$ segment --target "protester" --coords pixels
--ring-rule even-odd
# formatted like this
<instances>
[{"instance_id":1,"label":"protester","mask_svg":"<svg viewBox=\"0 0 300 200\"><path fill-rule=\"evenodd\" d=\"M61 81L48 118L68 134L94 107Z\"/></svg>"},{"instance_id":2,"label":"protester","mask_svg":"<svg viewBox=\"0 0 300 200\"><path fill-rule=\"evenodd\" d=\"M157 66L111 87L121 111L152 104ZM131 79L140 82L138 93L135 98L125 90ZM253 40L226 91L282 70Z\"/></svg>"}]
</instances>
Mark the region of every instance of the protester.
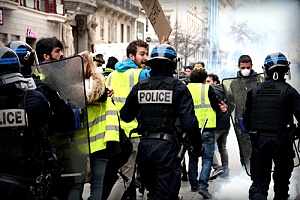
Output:
<instances>
[{"instance_id":1,"label":"protester","mask_svg":"<svg viewBox=\"0 0 300 200\"><path fill-rule=\"evenodd\" d=\"M117 111L115 105L112 103L111 98L105 95L105 83L104 76L96 71L96 67L93 63L93 61L89 51L85 51L80 53L84 61L84 71L86 91L87 109L89 126L90 148L90 158L91 178L90 182L91 192L89 199L92 200L100 200L102 196L103 181L107 163L112 156L118 153L119 131L119 120ZM78 184L73 186L69 193L68 199L73 200L81 200L84 184Z\"/></svg>"},{"instance_id":2,"label":"protester","mask_svg":"<svg viewBox=\"0 0 300 200\"><path fill-rule=\"evenodd\" d=\"M42 38L37 41L36 48L35 48L38 60L40 63L47 62L48 62L61 59L64 55L63 50L63 45L61 41L55 37L48 37L46 38Z\"/></svg>"},{"instance_id":3,"label":"protester","mask_svg":"<svg viewBox=\"0 0 300 200\"><path fill-rule=\"evenodd\" d=\"M196 70L203 69L204 70L205 69L205 65L204 62L199 61L199 62L194 63L192 67L194 67L192 68Z\"/></svg>"},{"instance_id":4,"label":"protester","mask_svg":"<svg viewBox=\"0 0 300 200\"><path fill-rule=\"evenodd\" d=\"M227 142L227 138L229 133L230 125L230 116L229 112L225 114L221 113L217 113L217 117L215 133L215 142L216 142L218 146L218 150L220 154L221 160L221 165L220 165L215 151L213 159L213 167L214 171L212 173L210 177L210 181L220 176L223 178L228 178L229 176L229 167L228 169L229 163L228 154L226 146ZM219 99L223 100L227 105L227 102L222 83L221 85L219 79L219 78L216 74L211 73L210 75L209 73L206 79L206 83L211 85Z\"/></svg>"},{"instance_id":5,"label":"protester","mask_svg":"<svg viewBox=\"0 0 300 200\"><path fill-rule=\"evenodd\" d=\"M125 62L119 62L115 64L115 71L109 74L106 80L107 86L112 88L114 91L114 95L113 100L119 112L124 104L127 96L134 85L140 80L144 78L149 75L149 70L145 69L147 58L148 60L148 49L149 47L147 43L141 40L135 40L130 43L127 47L127 58ZM137 151L137 147L140 141L140 135L136 133L129 133L137 128L137 122L135 119L132 123L127 123L121 120L121 126L132 143L133 147L131 156L126 164L121 168L122 174L126 177L127 181L124 180L122 176L120 176L115 184L112 189L110 194L108 198L110 200L120 200L122 196L129 186L132 180L136 158Z\"/></svg>"},{"instance_id":6,"label":"protester","mask_svg":"<svg viewBox=\"0 0 300 200\"><path fill-rule=\"evenodd\" d=\"M103 73L104 76L106 77L112 72L115 70L115 65L118 61L118 59L112 56L108 58L107 63L105 69Z\"/></svg>"},{"instance_id":7,"label":"protester","mask_svg":"<svg viewBox=\"0 0 300 200\"><path fill-rule=\"evenodd\" d=\"M250 139L248 134L243 134L241 127L239 123L239 119L241 119L245 103L247 92L257 84L257 83L262 82L263 78L264 78L262 74L259 74L253 70L253 65L251 57L248 55L241 55L238 60L238 66L239 70L237 72L237 77L225 80L226 84L224 84L225 88L225 92L227 99L228 105L232 120L232 124L233 124L236 136L238 141L240 153L240 160L242 165L245 169L248 175L250 174L249 171L250 164L251 144Z\"/></svg>"},{"instance_id":8,"label":"protester","mask_svg":"<svg viewBox=\"0 0 300 200\"><path fill-rule=\"evenodd\" d=\"M189 180L191 184L191 190L194 191L197 189L199 194L205 199L211 199L212 197L208 190L208 183L212 166L214 153L215 135L214 131L216 127L216 113L223 112L221 113L227 112L227 106L224 102L219 99L211 86L205 83L207 76L206 70L193 70L190 76L190 82L187 86L191 93L193 98L193 102L195 110L196 115L199 122L199 127L201 127L205 120L208 119L207 123L202 134L202 138L205 149L204 154L202 158L202 167L200 173L199 180L197 180L198 168L198 158L196 157L189 150L189 171L188 169L189 176Z\"/></svg>"},{"instance_id":9,"label":"protester","mask_svg":"<svg viewBox=\"0 0 300 200\"><path fill-rule=\"evenodd\" d=\"M189 77L191 72L192 72L193 68L192 66L186 66L184 69L185 75Z\"/></svg>"}]
</instances>

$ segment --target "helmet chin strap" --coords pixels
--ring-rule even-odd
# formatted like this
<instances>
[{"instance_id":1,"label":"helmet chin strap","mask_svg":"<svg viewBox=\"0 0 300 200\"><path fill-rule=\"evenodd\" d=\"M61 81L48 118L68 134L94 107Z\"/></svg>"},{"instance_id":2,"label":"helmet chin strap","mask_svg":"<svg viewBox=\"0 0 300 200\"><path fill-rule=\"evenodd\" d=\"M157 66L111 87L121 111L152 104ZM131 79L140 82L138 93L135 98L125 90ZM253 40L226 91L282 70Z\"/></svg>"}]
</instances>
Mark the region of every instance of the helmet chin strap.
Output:
<instances>
[{"instance_id":1,"label":"helmet chin strap","mask_svg":"<svg viewBox=\"0 0 300 200\"><path fill-rule=\"evenodd\" d=\"M40 71L38 66L39 64L38 58L35 50L32 50L33 56L34 54L34 58L35 60L34 65L38 73L41 73L41 71Z\"/></svg>"},{"instance_id":2,"label":"helmet chin strap","mask_svg":"<svg viewBox=\"0 0 300 200\"><path fill-rule=\"evenodd\" d=\"M290 68L287 73L288 77L288 80L291 80L291 73Z\"/></svg>"},{"instance_id":3,"label":"helmet chin strap","mask_svg":"<svg viewBox=\"0 0 300 200\"><path fill-rule=\"evenodd\" d=\"M273 75L273 80L278 80L278 72L274 72Z\"/></svg>"}]
</instances>

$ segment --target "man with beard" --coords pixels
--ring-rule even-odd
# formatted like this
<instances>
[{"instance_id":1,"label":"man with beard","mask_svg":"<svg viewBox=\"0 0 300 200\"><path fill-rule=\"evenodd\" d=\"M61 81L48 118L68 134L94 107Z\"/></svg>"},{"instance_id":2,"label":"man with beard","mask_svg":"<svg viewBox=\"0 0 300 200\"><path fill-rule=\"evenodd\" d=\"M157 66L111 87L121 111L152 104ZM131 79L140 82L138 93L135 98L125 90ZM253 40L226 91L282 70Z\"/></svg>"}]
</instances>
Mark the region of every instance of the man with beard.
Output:
<instances>
[{"instance_id":1,"label":"man with beard","mask_svg":"<svg viewBox=\"0 0 300 200\"><path fill-rule=\"evenodd\" d=\"M107 82L107 87L114 89L114 95L113 100L117 108L119 112L124 105L127 96L130 92L131 88L140 80L144 79L145 77L149 76L149 71L146 67L146 62L148 58L149 45L145 42L141 40L134 40L128 45L126 50L127 54L127 58L125 62L117 62L115 65L115 71L109 74L106 80ZM138 124L136 120L129 123L125 123L125 122L121 120L121 127L125 132L130 139L133 145L132 153L127 163L120 168L123 174L128 180L126 181L120 176L114 185L109 195L108 199L115 200L120 200L123 194L129 186L132 180L134 181L133 176L134 175L135 163L137 152L137 148L140 141L140 136L136 133L129 134L134 129L136 129ZM108 170L111 167L107 167ZM104 178L104 183L106 180Z\"/></svg>"},{"instance_id":2,"label":"man with beard","mask_svg":"<svg viewBox=\"0 0 300 200\"><path fill-rule=\"evenodd\" d=\"M63 45L61 41L55 37L51 37L47 38L42 38L37 42L36 47L36 52L38 59L39 62L47 62L61 59L64 55L63 52Z\"/></svg>"},{"instance_id":3,"label":"man with beard","mask_svg":"<svg viewBox=\"0 0 300 200\"><path fill-rule=\"evenodd\" d=\"M213 162L213 166L214 170L210 177L210 180L213 180L220 176L222 178L227 178L229 177L228 158L228 152L226 147L228 134L229 134L230 126L230 116L229 112L225 114L221 113L217 113L217 117L215 133L215 140L218 146L218 150L220 154L221 161L221 165L219 165L219 162L217 157L214 153ZM213 88L217 96L226 103L228 103L227 102L223 86L220 82L218 75L211 73L209 75L208 73L206 80L206 84L210 84ZM217 151L214 152L217 153Z\"/></svg>"}]
</instances>

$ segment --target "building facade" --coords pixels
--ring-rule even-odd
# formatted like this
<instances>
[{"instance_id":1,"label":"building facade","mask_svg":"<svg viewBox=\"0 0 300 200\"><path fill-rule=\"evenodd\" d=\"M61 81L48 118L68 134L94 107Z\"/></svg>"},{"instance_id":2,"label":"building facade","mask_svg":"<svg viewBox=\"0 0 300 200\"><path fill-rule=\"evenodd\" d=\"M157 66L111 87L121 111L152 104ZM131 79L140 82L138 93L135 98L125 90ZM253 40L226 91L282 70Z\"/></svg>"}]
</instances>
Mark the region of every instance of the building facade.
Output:
<instances>
[{"instance_id":1,"label":"building facade","mask_svg":"<svg viewBox=\"0 0 300 200\"><path fill-rule=\"evenodd\" d=\"M0 45L2 46L11 41L20 40L26 42L33 47L35 47L35 44L38 38L42 37L51 36L55 36L61 40L61 23L65 21L63 0L46 1L26 0L22 1L16 0L0 0L1 23L0 24Z\"/></svg>"},{"instance_id":2,"label":"building facade","mask_svg":"<svg viewBox=\"0 0 300 200\"><path fill-rule=\"evenodd\" d=\"M74 41L75 54L85 50L89 50L87 25L94 16L97 23L95 44L126 43L136 39L145 39L145 25L146 15L141 9L137 0L83 0L79 1L71 0L0 0L0 45L2 46L11 41L18 40L26 42L34 48L38 40L43 37L56 37L63 41L62 25L66 20L68 15L72 15L78 7L80 8L71 24Z\"/></svg>"}]
</instances>

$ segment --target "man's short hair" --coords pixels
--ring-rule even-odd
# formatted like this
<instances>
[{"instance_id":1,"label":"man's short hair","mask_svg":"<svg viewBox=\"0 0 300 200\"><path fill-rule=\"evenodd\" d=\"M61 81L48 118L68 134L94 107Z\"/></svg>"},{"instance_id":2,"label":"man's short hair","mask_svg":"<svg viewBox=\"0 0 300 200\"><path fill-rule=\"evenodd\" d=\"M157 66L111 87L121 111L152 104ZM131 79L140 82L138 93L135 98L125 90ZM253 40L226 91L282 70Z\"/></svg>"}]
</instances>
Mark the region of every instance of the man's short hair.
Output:
<instances>
[{"instance_id":1,"label":"man's short hair","mask_svg":"<svg viewBox=\"0 0 300 200\"><path fill-rule=\"evenodd\" d=\"M192 72L193 68L192 66L186 66L185 65L184 70L189 69L190 69Z\"/></svg>"},{"instance_id":2,"label":"man's short hair","mask_svg":"<svg viewBox=\"0 0 300 200\"><path fill-rule=\"evenodd\" d=\"M148 43L144 42L146 41L140 40L135 40L129 43L131 44L128 45L126 49L127 57L129 57L129 54L133 54L135 57L137 52L137 47L143 47L147 49L148 50L149 50L149 46Z\"/></svg>"},{"instance_id":3,"label":"man's short hair","mask_svg":"<svg viewBox=\"0 0 300 200\"><path fill-rule=\"evenodd\" d=\"M193 67L194 70L195 68L196 63L197 64L201 64L203 67L203 69L205 69L205 65L204 62L199 61L199 62L194 63L192 67Z\"/></svg>"},{"instance_id":4,"label":"man's short hair","mask_svg":"<svg viewBox=\"0 0 300 200\"><path fill-rule=\"evenodd\" d=\"M240 63L246 63L250 62L252 66L252 60L250 56L248 55L241 55L238 60L238 66L240 66Z\"/></svg>"},{"instance_id":5,"label":"man's short hair","mask_svg":"<svg viewBox=\"0 0 300 200\"><path fill-rule=\"evenodd\" d=\"M106 68L110 68L114 70L115 70L115 65L118 61L118 59L112 56L110 58L109 56L106 66Z\"/></svg>"},{"instance_id":6,"label":"man's short hair","mask_svg":"<svg viewBox=\"0 0 300 200\"><path fill-rule=\"evenodd\" d=\"M190 75L189 80L190 78L190 83L205 83L207 76L207 71L205 70L193 70Z\"/></svg>"},{"instance_id":7,"label":"man's short hair","mask_svg":"<svg viewBox=\"0 0 300 200\"><path fill-rule=\"evenodd\" d=\"M220 85L220 81L218 75L211 73L207 75L207 76L212 78L213 82L216 81L218 85L219 83Z\"/></svg>"},{"instance_id":8,"label":"man's short hair","mask_svg":"<svg viewBox=\"0 0 300 200\"><path fill-rule=\"evenodd\" d=\"M48 38L43 38L39 39L37 43L36 44L36 49L35 47L36 52L39 62L41 62L45 61L44 56L44 54L52 56L51 55L51 53L54 47L58 47L62 49L63 51L63 45L61 41L55 37L46 37Z\"/></svg>"}]
</instances>

